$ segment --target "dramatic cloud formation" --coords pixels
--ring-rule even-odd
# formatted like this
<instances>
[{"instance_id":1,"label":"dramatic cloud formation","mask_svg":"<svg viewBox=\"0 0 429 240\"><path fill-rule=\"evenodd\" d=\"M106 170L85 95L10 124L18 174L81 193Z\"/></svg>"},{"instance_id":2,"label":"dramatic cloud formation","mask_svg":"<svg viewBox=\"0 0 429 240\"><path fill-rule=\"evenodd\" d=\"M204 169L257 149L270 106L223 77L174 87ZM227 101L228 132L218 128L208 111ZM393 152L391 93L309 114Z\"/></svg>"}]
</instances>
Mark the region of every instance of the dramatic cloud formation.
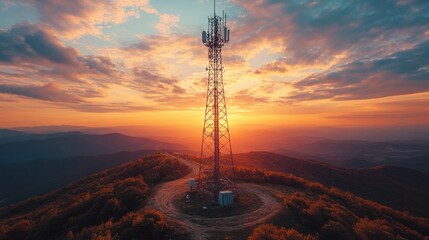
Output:
<instances>
[{"instance_id":1,"label":"dramatic cloud formation","mask_svg":"<svg viewBox=\"0 0 429 240\"><path fill-rule=\"evenodd\" d=\"M34 65L43 66L68 67L73 68L74 71L79 70L87 73L91 71L106 74L111 74L115 66L108 58L100 56L80 56L79 52L75 49L70 47L66 47L60 40L43 29L36 25L25 23L15 24L10 30L0 30L0 63L5 64L12 64L16 65L29 63Z\"/></svg>"},{"instance_id":2,"label":"dramatic cloud formation","mask_svg":"<svg viewBox=\"0 0 429 240\"><path fill-rule=\"evenodd\" d=\"M351 1L344 2L328 1L285 1L267 0L252 2L235 0L234 3L246 9L249 13L243 17L239 35L245 36L240 43L243 49L253 50L255 43L276 42L280 48L276 52L281 56L253 71L256 75L279 76L296 80L290 87L289 93L278 96L291 102L323 99L346 100L374 98L428 91L429 78L427 57L429 53L427 47L429 19L429 4L424 1Z\"/></svg>"},{"instance_id":3,"label":"dramatic cloud formation","mask_svg":"<svg viewBox=\"0 0 429 240\"><path fill-rule=\"evenodd\" d=\"M20 63L24 62L37 63L49 63L71 65L77 64L77 59L78 53L75 49L67 47L61 44L59 40L38 27L27 23L20 23L7 30L0 30L0 61L7 63Z\"/></svg>"},{"instance_id":4,"label":"dramatic cloud formation","mask_svg":"<svg viewBox=\"0 0 429 240\"><path fill-rule=\"evenodd\" d=\"M223 48L224 75L229 109L243 119L250 119L255 125L259 121L298 124L304 122L337 124L341 120L350 124L370 124L371 118L380 119L381 112L391 116L404 114L403 123L414 112L419 112L426 116L428 112L421 106L406 111L398 104L402 101L413 103L428 100L429 84L429 3L423 0L352 0L346 1L322 0L261 0L257 1L232 0L219 2L229 10L228 23L231 29L231 42ZM22 104L19 99L44 102L73 111L101 113L114 112L118 114L123 111L140 113L178 111L199 112L204 106L206 86L207 48L201 44L201 31L207 27L208 2L193 0L167 3L159 1L140 0L136 1L80 0L76 1L54 0L32 0L23 2L8 1L2 12L23 11L28 18L13 17L1 24L0 33L0 101L10 104ZM381 111L380 101L391 103L388 112ZM363 116L361 122L354 122L348 116Z\"/></svg>"},{"instance_id":5,"label":"dramatic cloud formation","mask_svg":"<svg viewBox=\"0 0 429 240\"><path fill-rule=\"evenodd\" d=\"M40 26L28 23L19 23L6 30L0 30L0 92L42 100L61 103L72 103L79 104L87 101L86 98L102 97L101 88L106 88L106 85L116 73L115 66L108 57L89 55L81 55L78 50L64 45L61 40L51 34Z\"/></svg>"},{"instance_id":6,"label":"dramatic cloud formation","mask_svg":"<svg viewBox=\"0 0 429 240\"><path fill-rule=\"evenodd\" d=\"M346 51L350 55L360 54L379 50L380 47L388 47L389 44L398 46L419 41L424 35L429 23L428 13L429 9L427 2L415 0L405 1L393 1L387 0L377 1L365 0L367 1L353 0L344 2L332 1L286 1L268 0L253 2L234 0L234 2L248 10L250 14L244 17L245 23L241 29L242 33L252 34L251 39L246 39L246 43L253 42L257 39L281 39L282 52L286 55L278 61L282 65L311 64L330 61L335 55Z\"/></svg>"},{"instance_id":7,"label":"dramatic cloud formation","mask_svg":"<svg viewBox=\"0 0 429 240\"><path fill-rule=\"evenodd\" d=\"M37 9L41 17L42 21L47 27L68 37L75 38L86 34L95 35L101 35L103 27L109 24L119 24L125 22L130 17L140 17L139 9L144 12L154 14L158 12L151 7L148 0L127 0L115 1L93 0L94 1L80 0L71 1L63 0L31 0L27 3Z\"/></svg>"},{"instance_id":8,"label":"dramatic cloud formation","mask_svg":"<svg viewBox=\"0 0 429 240\"><path fill-rule=\"evenodd\" d=\"M429 41L426 41L408 50L400 51L380 59L361 60L340 66L326 73L315 74L293 84L296 89L287 99L292 100L306 100L325 99L330 98L336 100L348 100L374 98L405 94L409 94L421 92L425 92L429 90Z\"/></svg>"}]
</instances>

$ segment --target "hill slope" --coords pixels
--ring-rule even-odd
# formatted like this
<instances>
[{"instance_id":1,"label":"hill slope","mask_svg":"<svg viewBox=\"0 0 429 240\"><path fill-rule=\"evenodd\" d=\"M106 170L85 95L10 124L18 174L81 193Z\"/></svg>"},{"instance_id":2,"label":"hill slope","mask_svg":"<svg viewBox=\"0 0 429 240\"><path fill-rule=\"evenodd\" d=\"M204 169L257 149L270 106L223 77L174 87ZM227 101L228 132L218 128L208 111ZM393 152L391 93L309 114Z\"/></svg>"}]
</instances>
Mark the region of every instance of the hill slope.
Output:
<instances>
[{"instance_id":1,"label":"hill slope","mask_svg":"<svg viewBox=\"0 0 429 240\"><path fill-rule=\"evenodd\" d=\"M186 148L176 144L167 143L145 138L132 137L116 133L100 135L74 134L39 140L30 140L6 143L0 145L0 164L8 164L26 161L30 161L40 159L50 159L63 158L75 156L84 156L115 153L122 151L135 151L147 149L152 150L169 149L173 150Z\"/></svg>"},{"instance_id":2,"label":"hill slope","mask_svg":"<svg viewBox=\"0 0 429 240\"><path fill-rule=\"evenodd\" d=\"M287 190L277 196L283 204L283 209L276 217L254 229L248 240L286 239L323 240L368 240L377 239L381 240L399 239L417 239L426 240L429 236L429 219L414 216L408 212L402 212L362 198L334 187L328 187L320 183L309 181L293 175L276 172L262 171L244 167L238 167L236 173L238 179L242 180L267 184L271 183L278 187L283 185ZM295 191L290 191L291 186Z\"/></svg>"},{"instance_id":3,"label":"hill slope","mask_svg":"<svg viewBox=\"0 0 429 240\"><path fill-rule=\"evenodd\" d=\"M158 185L159 183L180 178L180 182L188 180L190 169L169 154L156 154L91 176L64 188L39 197L28 200L19 204L0 209L0 239L146 239L189 239L190 235L176 231L184 219L180 214L173 222L167 222L165 217L171 217L171 212L165 215L157 210L147 210L149 198L152 193L157 193L167 184ZM353 194L329 187L288 174L261 171L240 167L236 171L238 179L275 189L276 201L280 202L281 210L275 217L265 220L275 225L262 225L256 228L245 225L253 219L241 218L242 228L234 232L224 232L225 236L219 235L213 227L210 236L198 236L202 238L226 239L310 239L314 240L343 239L361 240L366 239L424 239L429 233L429 219L416 217L361 198ZM182 161L189 161L182 157Z\"/></svg>"},{"instance_id":4,"label":"hill slope","mask_svg":"<svg viewBox=\"0 0 429 240\"><path fill-rule=\"evenodd\" d=\"M135 152L121 152L117 153L92 156L78 157L73 157L62 159L58 159L38 160L0 166L0 207L19 202L27 198L44 194L55 189L63 187L72 182L103 170L114 167L127 162L133 161L141 157L158 152L155 150L144 150Z\"/></svg>"},{"instance_id":5,"label":"hill slope","mask_svg":"<svg viewBox=\"0 0 429 240\"><path fill-rule=\"evenodd\" d=\"M64 239L69 238L90 239L97 235L108 236L123 239L139 239L146 237L157 239L170 239L175 230L164 222L162 214L155 211L142 211L146 204L149 193L158 183L185 176L190 171L186 166L171 158L159 154L146 157L140 160L130 163L93 175L59 190L50 193L46 195L28 200L19 204L0 209L0 239L6 240L27 239Z\"/></svg>"},{"instance_id":6,"label":"hill slope","mask_svg":"<svg viewBox=\"0 0 429 240\"><path fill-rule=\"evenodd\" d=\"M334 186L353 193L368 199L373 200L400 210L409 210L415 214L428 217L429 213L429 174L405 168L397 167L380 167L369 169L344 169L335 167L328 164L310 160L305 160L293 158L273 153L265 152L252 152L245 154L236 154L234 160L236 164L246 166L292 174L309 180L316 181L328 186Z\"/></svg>"}]
</instances>

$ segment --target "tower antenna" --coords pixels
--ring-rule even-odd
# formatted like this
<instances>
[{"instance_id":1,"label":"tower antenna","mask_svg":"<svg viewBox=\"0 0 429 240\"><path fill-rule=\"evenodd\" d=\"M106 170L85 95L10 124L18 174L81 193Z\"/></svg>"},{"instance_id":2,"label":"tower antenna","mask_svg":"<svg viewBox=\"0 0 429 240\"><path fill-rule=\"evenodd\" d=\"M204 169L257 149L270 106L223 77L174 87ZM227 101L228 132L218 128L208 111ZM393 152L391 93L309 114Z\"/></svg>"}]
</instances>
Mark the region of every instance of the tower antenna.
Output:
<instances>
[{"instance_id":1,"label":"tower antenna","mask_svg":"<svg viewBox=\"0 0 429 240\"><path fill-rule=\"evenodd\" d=\"M222 16L216 16L216 0L214 0L214 16L208 18L208 30L202 32L202 42L208 49L209 65L207 69L208 73L208 81L204 123L201 147L201 152L198 183L198 190L203 193L210 196L213 203L226 204L232 204L232 200L225 203L226 199L232 199L236 194L236 186L234 178L234 167L227 113L223 77L224 70L222 60L222 47L229 42L229 30L226 24L226 14L222 12Z\"/></svg>"},{"instance_id":2,"label":"tower antenna","mask_svg":"<svg viewBox=\"0 0 429 240\"><path fill-rule=\"evenodd\" d=\"M214 16L216 16L216 0L214 0Z\"/></svg>"}]
</instances>

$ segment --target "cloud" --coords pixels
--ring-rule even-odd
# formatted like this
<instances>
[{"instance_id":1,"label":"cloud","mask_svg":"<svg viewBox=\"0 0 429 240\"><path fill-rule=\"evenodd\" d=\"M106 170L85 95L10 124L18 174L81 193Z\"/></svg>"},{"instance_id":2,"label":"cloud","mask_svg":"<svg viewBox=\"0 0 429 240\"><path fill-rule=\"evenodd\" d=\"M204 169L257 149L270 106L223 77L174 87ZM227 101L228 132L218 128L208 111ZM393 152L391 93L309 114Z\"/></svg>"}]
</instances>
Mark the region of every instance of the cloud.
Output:
<instances>
[{"instance_id":1,"label":"cloud","mask_svg":"<svg viewBox=\"0 0 429 240\"><path fill-rule=\"evenodd\" d=\"M132 44L129 46L123 47L122 50L129 51L147 51L152 50L151 46L146 42L147 41L142 40L137 43Z\"/></svg>"},{"instance_id":2,"label":"cloud","mask_svg":"<svg viewBox=\"0 0 429 240\"><path fill-rule=\"evenodd\" d=\"M8 85L0 84L0 101L5 102L16 102L16 100L7 95L14 95L44 101L59 106L76 110L82 112L108 113L113 112L125 112L148 111L153 111L158 109L153 106L142 106L141 103L137 103L128 101L116 102L97 102L89 101L83 96L90 97L98 94L96 93L84 90L85 91L78 94L76 93L76 89L67 89L57 83L52 82L44 85L30 85L26 86L22 85Z\"/></svg>"},{"instance_id":3,"label":"cloud","mask_svg":"<svg viewBox=\"0 0 429 240\"><path fill-rule=\"evenodd\" d=\"M88 56L79 57L79 60L83 62L83 64L91 70L94 70L100 73L111 76L115 71L115 64L111 62L111 60L107 57L102 56L86 55Z\"/></svg>"},{"instance_id":4,"label":"cloud","mask_svg":"<svg viewBox=\"0 0 429 240\"><path fill-rule=\"evenodd\" d=\"M6 30L0 30L0 65L8 65L12 64L15 66L30 64L43 67L41 72L48 73L46 72L62 74L71 76L76 74L67 74L67 71L73 72L92 73L110 75L114 72L115 64L112 63L109 58L102 56L96 56L92 55L82 56L76 49L66 46L57 38L39 26L28 23L19 23Z\"/></svg>"},{"instance_id":5,"label":"cloud","mask_svg":"<svg viewBox=\"0 0 429 240\"><path fill-rule=\"evenodd\" d=\"M160 13L154 8L150 4L149 0L123 0L119 1L99 0L88 1L84 0L66 1L68 0L30 0L26 3L29 4L39 12L41 20L45 27L51 31L57 33L66 38L75 39L85 35L91 35L102 36L104 28L110 25L117 25L127 22L130 17L140 18L141 12L148 14L153 14L159 17L159 21L155 27L161 35L169 35L172 28L177 27L180 17L172 14Z\"/></svg>"},{"instance_id":6,"label":"cloud","mask_svg":"<svg viewBox=\"0 0 429 240\"><path fill-rule=\"evenodd\" d=\"M121 79L122 85L141 93L144 98L149 100L155 104L162 105L163 108L176 107L180 103L182 108L194 107L203 104L205 96L199 95L206 92L206 85L195 85L193 80L200 79L206 76L205 67L207 63L207 49L201 44L200 39L192 36L173 33L169 36L161 35L155 35L141 36L138 42L119 48L111 48L104 50L110 58L124 69L123 79ZM194 100L196 97L201 98L200 103ZM236 61L236 58L229 61Z\"/></svg>"},{"instance_id":7,"label":"cloud","mask_svg":"<svg viewBox=\"0 0 429 240\"><path fill-rule=\"evenodd\" d=\"M181 94L185 94L186 90L179 86L178 83L179 81L176 79L163 76L158 73L152 73L151 71L144 69L139 69L135 68L134 71L134 76L135 78L133 83L136 88L143 92L148 94L147 97L152 98L156 98L170 94L180 95Z\"/></svg>"},{"instance_id":8,"label":"cloud","mask_svg":"<svg viewBox=\"0 0 429 240\"><path fill-rule=\"evenodd\" d=\"M79 51L73 48L65 46L59 39L38 25L27 23L19 23L6 30L0 30L0 65L12 65L16 66L30 64L34 66L41 66L44 72L50 71L53 73L65 73L69 71L80 73L89 73L110 75L113 73L115 66L108 57L89 55L84 56L80 55ZM46 70L50 68L52 70Z\"/></svg>"},{"instance_id":9,"label":"cloud","mask_svg":"<svg viewBox=\"0 0 429 240\"><path fill-rule=\"evenodd\" d=\"M258 69L253 72L256 74L260 74L269 72L270 73L283 73L287 72L290 67L289 64L285 63L287 62L287 59L283 58L280 59L272 62L265 65Z\"/></svg>"},{"instance_id":10,"label":"cloud","mask_svg":"<svg viewBox=\"0 0 429 240\"><path fill-rule=\"evenodd\" d=\"M72 1L64 0L30 0L26 2L39 12L42 23L48 28L55 32L60 33L63 37L70 38L78 38L83 35L101 35L103 27L109 24L118 24L126 22L128 18L133 17L139 18L139 10L149 14L157 14L157 10L150 6L149 0L124 0L118 1L96 0L89 1L85 0L76 0Z\"/></svg>"},{"instance_id":11,"label":"cloud","mask_svg":"<svg viewBox=\"0 0 429 240\"><path fill-rule=\"evenodd\" d=\"M56 64L73 65L77 64L77 58L78 54L77 50L65 46L56 38L37 26L27 23L15 24L10 30L0 30L0 62L9 63L25 62L40 63L45 63L47 62Z\"/></svg>"},{"instance_id":12,"label":"cloud","mask_svg":"<svg viewBox=\"0 0 429 240\"><path fill-rule=\"evenodd\" d=\"M247 89L243 90L242 90L235 93L229 97L227 98L229 99L233 102L234 106L236 106L244 108L249 108L249 106L255 107L259 107L262 106L268 102L269 102L269 98L266 96L258 96L257 93L251 91Z\"/></svg>"},{"instance_id":13,"label":"cloud","mask_svg":"<svg viewBox=\"0 0 429 240\"><path fill-rule=\"evenodd\" d=\"M271 102L277 102L272 98L279 97L281 103L329 99L339 101L362 99L370 99L429 91L427 30L429 26L429 6L426 1L415 0L405 1L376 1L364 0L336 1L332 0L322 1L291 1L269 0L254 1L232 0L233 3L245 10L239 17L230 21L233 27L235 36L240 37L232 42L234 48L244 56L247 60L267 50L276 57L252 70L259 82L267 78L290 82L292 83L284 87L282 94L272 96Z\"/></svg>"},{"instance_id":14,"label":"cloud","mask_svg":"<svg viewBox=\"0 0 429 240\"><path fill-rule=\"evenodd\" d=\"M426 56L427 50L422 42L427 41L429 22L429 6L423 1L373 1L367 0L333 1L296 1L264 0L256 1L230 0L241 8L238 14L229 19L232 36L231 42L223 49L223 62L225 66L225 80L228 100L233 100L231 104L248 109L269 105L276 108L285 101L302 101L328 99L345 100L372 98L427 91L427 62L418 52ZM180 18L175 15L162 13L151 7L149 1L92 1L30 0L29 4L40 13L41 21L38 25L22 23L0 33L0 84L8 86L43 86L51 82L58 82L62 88L87 101L80 109L86 111L120 111L120 104L112 103L124 96L120 93L112 97L112 92L119 87L126 88L137 101L145 101L145 108L139 108L135 103L123 103L131 111L140 111L147 107L152 109L178 107L194 107L204 105L206 86L207 47L202 46L199 33L191 34L176 31ZM159 22L153 26L159 32L155 35L138 35L139 42L125 46L112 35L112 44L96 46L98 41L77 38L86 34L100 35L104 29L139 15L141 11L159 17ZM94 55L83 55L76 49L65 46L59 38L83 48L89 43Z\"/></svg>"},{"instance_id":15,"label":"cloud","mask_svg":"<svg viewBox=\"0 0 429 240\"><path fill-rule=\"evenodd\" d=\"M270 42L281 56L278 60L267 64L256 71L258 73L270 72L282 74L298 65L310 65L328 64L339 55L344 55L343 61L356 60L365 56L388 54L394 50L405 49L423 40L429 24L429 5L424 1L419 0L402 2L392 1L351 0L347 1L290 1L268 0L255 1L233 0L232 2L245 9L248 13L237 20L241 22L234 34L242 37L239 46L244 53L250 51L259 45L265 45Z\"/></svg>"},{"instance_id":16,"label":"cloud","mask_svg":"<svg viewBox=\"0 0 429 240\"><path fill-rule=\"evenodd\" d=\"M408 94L429 91L429 40L410 49L397 52L380 59L373 59L361 60L340 66L325 73L318 73L291 84L297 90L293 92L285 99L299 101L323 99L344 100L375 98L397 95Z\"/></svg>"},{"instance_id":17,"label":"cloud","mask_svg":"<svg viewBox=\"0 0 429 240\"><path fill-rule=\"evenodd\" d=\"M137 43L120 49L105 49L101 51L108 56L94 55L81 55L76 49L67 47L57 38L47 31L42 26L28 23L22 23L0 33L8 37L0 38L0 45L5 47L0 49L0 57L6 60L0 61L0 66L7 70L0 75L0 83L4 88L2 92L55 102L62 106L85 111L113 111L119 108L112 103L106 105L93 98L103 98L107 101L110 90L118 86L122 86L143 93L144 98L150 100L143 108L154 108L154 104L162 103L166 107L174 105L179 99L183 104L190 96L178 79L164 62L159 58L173 58L178 55L191 60L195 60L194 54L201 54L197 51L193 50L190 41L199 41L190 37L174 35L171 37L181 39L180 44L185 43L182 48L169 44L169 48L164 47L169 38L164 36L147 36ZM56 97L49 98L37 93L44 89L40 86L48 87L47 83L60 83L65 92L70 92L75 96L86 102L84 108L82 103L78 108L65 103L67 98L63 99ZM26 51L10 50L14 43L15 39L23 39L27 36L31 36L38 32L43 35L36 44L31 45L23 40L18 49L26 49ZM35 46L52 51L48 54L43 52L35 54L39 51L32 50ZM131 107L124 103L124 108L129 107L130 111L139 111L144 109L140 106ZM141 59L145 59L145 63L142 63ZM187 59L178 59L183 62ZM57 56L69 56L61 58Z\"/></svg>"},{"instance_id":18,"label":"cloud","mask_svg":"<svg viewBox=\"0 0 429 240\"><path fill-rule=\"evenodd\" d=\"M151 111L158 110L158 109L154 107L142 106L137 103L131 102L122 102L120 103L93 103L73 104L69 104L68 107L74 109L75 109L81 112L102 113L123 112L128 112L147 111Z\"/></svg>"},{"instance_id":19,"label":"cloud","mask_svg":"<svg viewBox=\"0 0 429 240\"><path fill-rule=\"evenodd\" d=\"M168 35L171 33L171 29L175 27L177 27L177 25L180 19L178 16L170 14L160 14L159 17L160 18L159 22L155 26L158 31L160 35Z\"/></svg>"},{"instance_id":20,"label":"cloud","mask_svg":"<svg viewBox=\"0 0 429 240\"><path fill-rule=\"evenodd\" d=\"M83 99L73 94L67 92L63 90L59 84L55 83L49 83L44 85L39 86L35 85L30 86L10 85L0 85L0 93L9 94L27 97L35 99L56 102L69 103L73 103L75 104L83 102Z\"/></svg>"},{"instance_id":21,"label":"cloud","mask_svg":"<svg viewBox=\"0 0 429 240\"><path fill-rule=\"evenodd\" d=\"M241 56L237 54L229 54L224 56L223 56L222 60L225 65L229 67L232 67L241 66L245 64L245 59Z\"/></svg>"},{"instance_id":22,"label":"cloud","mask_svg":"<svg viewBox=\"0 0 429 240\"><path fill-rule=\"evenodd\" d=\"M113 84L118 84L117 77L121 75L120 71L116 69L116 65L111 61L109 57L97 55L81 55L78 50L64 45L61 40L39 25L27 23L20 23L13 26L9 29L0 29L0 93L19 96L52 102L64 107L69 107L73 108L73 104L79 105L84 103L88 104L90 99L102 97L106 94Z\"/></svg>"}]
</instances>

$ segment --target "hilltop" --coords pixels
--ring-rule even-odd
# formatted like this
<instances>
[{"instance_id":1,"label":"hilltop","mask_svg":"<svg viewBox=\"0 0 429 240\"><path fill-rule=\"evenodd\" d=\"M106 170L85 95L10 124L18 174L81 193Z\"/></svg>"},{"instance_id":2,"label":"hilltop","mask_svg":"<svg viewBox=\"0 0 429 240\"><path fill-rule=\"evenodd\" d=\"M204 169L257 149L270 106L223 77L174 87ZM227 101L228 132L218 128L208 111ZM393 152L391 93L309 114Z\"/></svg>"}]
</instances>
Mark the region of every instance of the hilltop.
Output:
<instances>
[{"instance_id":1,"label":"hilltop","mask_svg":"<svg viewBox=\"0 0 429 240\"><path fill-rule=\"evenodd\" d=\"M415 216L407 212L402 212L342 190L292 175L278 172L258 170L248 167L238 166L236 172L240 187L264 189L265 193L279 207L273 216L269 215L261 221L252 220L253 212L266 211L259 208L269 207L264 204L256 207L248 217L237 216L233 222L230 217L206 218L173 213L178 209L168 198L164 199L168 207L166 213L164 208L157 209L158 205L149 204L155 195L162 198L158 193L162 190L169 193L169 197L180 197L182 193L174 183L183 184L180 188L186 188L185 184L189 175L192 157L168 154L155 154L90 176L46 195L30 199L18 204L0 209L0 239L134 239L143 238L154 239L182 239L197 238L195 234L209 221L211 225L199 238L222 239L330 239L334 236L338 239L423 239L429 235L429 219ZM189 218L196 222L189 224Z\"/></svg>"}]
</instances>

